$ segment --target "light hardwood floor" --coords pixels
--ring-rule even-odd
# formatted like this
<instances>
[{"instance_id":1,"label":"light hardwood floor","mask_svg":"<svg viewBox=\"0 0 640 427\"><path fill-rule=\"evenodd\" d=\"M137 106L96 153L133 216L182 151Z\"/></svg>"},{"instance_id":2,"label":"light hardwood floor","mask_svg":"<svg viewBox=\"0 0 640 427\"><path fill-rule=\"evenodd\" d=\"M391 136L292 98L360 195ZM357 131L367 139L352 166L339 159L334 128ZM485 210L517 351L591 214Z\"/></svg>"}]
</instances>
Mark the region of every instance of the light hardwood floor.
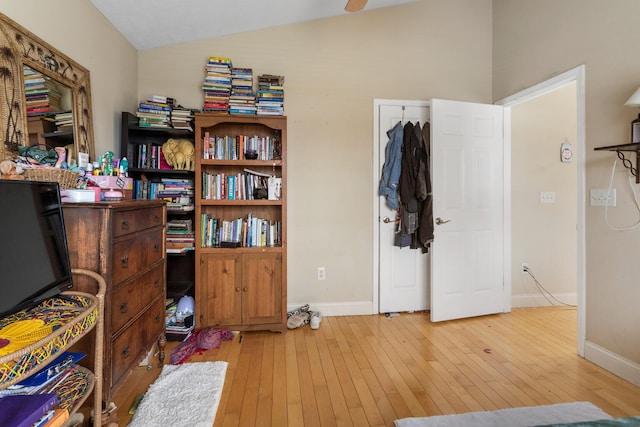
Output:
<instances>
[{"instance_id":1,"label":"light hardwood floor","mask_svg":"<svg viewBox=\"0 0 640 427\"><path fill-rule=\"evenodd\" d=\"M393 426L394 419L579 401L590 401L613 417L640 416L640 388L633 385L581 358L576 353L576 311L568 308L536 308L532 309L515 309L510 313L433 324L425 313L412 313L390 318L380 315L324 318L318 331L307 326L284 333L248 332L240 334L220 347L191 358L191 362L217 360L229 362L223 393L214 426ZM134 400L161 372L155 365L152 369L137 368L114 396L121 426L126 426L132 417L127 413ZM167 364L170 350L178 343L168 343ZM181 404L177 396L174 404Z\"/></svg>"}]
</instances>

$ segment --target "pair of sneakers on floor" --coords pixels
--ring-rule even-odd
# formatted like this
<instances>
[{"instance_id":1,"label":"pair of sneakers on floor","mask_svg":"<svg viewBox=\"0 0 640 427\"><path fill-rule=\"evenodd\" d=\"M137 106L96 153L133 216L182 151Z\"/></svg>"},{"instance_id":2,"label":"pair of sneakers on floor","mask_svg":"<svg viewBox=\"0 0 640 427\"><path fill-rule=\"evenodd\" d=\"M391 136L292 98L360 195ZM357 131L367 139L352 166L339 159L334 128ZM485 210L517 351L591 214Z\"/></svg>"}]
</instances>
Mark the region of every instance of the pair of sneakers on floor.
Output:
<instances>
[{"instance_id":1,"label":"pair of sneakers on floor","mask_svg":"<svg viewBox=\"0 0 640 427\"><path fill-rule=\"evenodd\" d=\"M311 329L318 329L320 325L322 318L322 314L317 311L310 311L310 308L308 304L305 304L287 313L288 320L287 321L287 325L288 329L294 329L305 325L309 322Z\"/></svg>"}]
</instances>

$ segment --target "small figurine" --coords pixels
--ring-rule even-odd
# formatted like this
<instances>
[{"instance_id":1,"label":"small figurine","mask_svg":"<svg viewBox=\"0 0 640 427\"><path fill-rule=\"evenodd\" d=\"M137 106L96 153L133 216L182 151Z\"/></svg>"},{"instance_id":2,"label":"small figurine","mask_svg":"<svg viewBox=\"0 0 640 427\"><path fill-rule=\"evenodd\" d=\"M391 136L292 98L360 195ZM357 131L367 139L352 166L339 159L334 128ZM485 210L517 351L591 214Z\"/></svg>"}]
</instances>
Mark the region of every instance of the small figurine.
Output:
<instances>
[{"instance_id":1,"label":"small figurine","mask_svg":"<svg viewBox=\"0 0 640 427\"><path fill-rule=\"evenodd\" d=\"M0 163L0 170L2 179L13 180L25 180L25 177L22 175L23 171L22 167L10 160L5 160Z\"/></svg>"}]
</instances>

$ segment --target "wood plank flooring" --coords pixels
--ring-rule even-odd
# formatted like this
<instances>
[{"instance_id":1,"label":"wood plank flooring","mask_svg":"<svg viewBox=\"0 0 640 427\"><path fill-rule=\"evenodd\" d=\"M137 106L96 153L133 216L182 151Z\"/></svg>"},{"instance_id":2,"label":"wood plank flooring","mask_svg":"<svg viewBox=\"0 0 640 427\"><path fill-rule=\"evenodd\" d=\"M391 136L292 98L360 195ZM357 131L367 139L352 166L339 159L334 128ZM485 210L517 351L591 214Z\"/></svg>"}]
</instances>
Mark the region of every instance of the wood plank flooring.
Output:
<instances>
[{"instance_id":1,"label":"wood plank flooring","mask_svg":"<svg viewBox=\"0 0 640 427\"><path fill-rule=\"evenodd\" d=\"M429 320L428 313L411 313L389 318L382 315L335 317L324 317L319 330L312 330L307 326L284 333L258 332L241 333L220 347L190 358L191 362L221 360L229 362L223 392L214 427L239 426L393 426L394 419L579 401L589 401L614 417L640 416L640 388L633 385L581 358L576 353L576 310L552 307L529 309L515 309L510 313L433 324ZM156 366L149 370L143 367L135 369L114 397L121 426L126 426L131 418L128 412L136 396L144 392L160 373L160 369ZM168 343L167 359L171 349L178 343Z\"/></svg>"}]
</instances>

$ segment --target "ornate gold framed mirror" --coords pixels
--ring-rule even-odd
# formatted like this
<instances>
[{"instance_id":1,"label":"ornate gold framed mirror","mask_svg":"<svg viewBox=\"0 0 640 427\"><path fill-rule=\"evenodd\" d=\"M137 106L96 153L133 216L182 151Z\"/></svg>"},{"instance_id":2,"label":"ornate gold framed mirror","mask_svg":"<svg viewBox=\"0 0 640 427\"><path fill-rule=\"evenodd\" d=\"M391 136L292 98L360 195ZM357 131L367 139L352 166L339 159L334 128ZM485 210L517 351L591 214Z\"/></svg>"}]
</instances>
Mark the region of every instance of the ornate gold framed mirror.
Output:
<instances>
[{"instance_id":1,"label":"ornate gold framed mirror","mask_svg":"<svg viewBox=\"0 0 640 427\"><path fill-rule=\"evenodd\" d=\"M17 156L19 146L28 146L36 144L45 144L52 147L61 146L74 149L69 153L76 162L79 157L95 159L89 70L85 68L49 44L4 15L0 13L0 77L3 87L0 99L0 130L3 142L0 146L0 160Z\"/></svg>"}]
</instances>

